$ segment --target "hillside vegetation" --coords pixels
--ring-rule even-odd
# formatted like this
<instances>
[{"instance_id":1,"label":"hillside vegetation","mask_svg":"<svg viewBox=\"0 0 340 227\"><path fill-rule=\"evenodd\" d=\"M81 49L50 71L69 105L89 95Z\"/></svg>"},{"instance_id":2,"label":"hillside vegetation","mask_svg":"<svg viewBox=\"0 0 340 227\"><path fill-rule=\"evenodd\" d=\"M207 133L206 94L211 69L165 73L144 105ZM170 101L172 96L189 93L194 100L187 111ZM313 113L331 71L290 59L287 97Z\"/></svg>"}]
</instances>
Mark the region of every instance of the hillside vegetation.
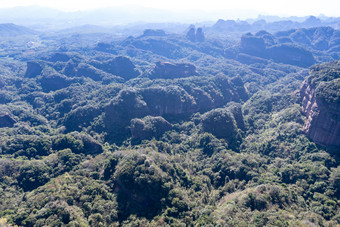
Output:
<instances>
[{"instance_id":1,"label":"hillside vegetation","mask_svg":"<svg viewBox=\"0 0 340 227\"><path fill-rule=\"evenodd\" d=\"M140 36L94 43L91 38L79 35L57 35L53 38L47 34L36 34L18 39L16 47L7 39L1 40L0 78L0 225L5 226L308 226L340 226L340 188L339 145L324 145L305 132L307 117L304 99L303 81L316 89L316 97L333 107L333 121L339 123L339 80L340 32L329 27L305 28L283 31L272 34L265 31L244 35L238 40L228 40L204 33L203 28L190 28L188 34L168 34L161 30L147 30ZM321 128L326 131L331 125L326 122ZM32 42L30 46L22 45L23 40ZM331 131L335 136L339 131Z\"/></svg>"}]
</instances>

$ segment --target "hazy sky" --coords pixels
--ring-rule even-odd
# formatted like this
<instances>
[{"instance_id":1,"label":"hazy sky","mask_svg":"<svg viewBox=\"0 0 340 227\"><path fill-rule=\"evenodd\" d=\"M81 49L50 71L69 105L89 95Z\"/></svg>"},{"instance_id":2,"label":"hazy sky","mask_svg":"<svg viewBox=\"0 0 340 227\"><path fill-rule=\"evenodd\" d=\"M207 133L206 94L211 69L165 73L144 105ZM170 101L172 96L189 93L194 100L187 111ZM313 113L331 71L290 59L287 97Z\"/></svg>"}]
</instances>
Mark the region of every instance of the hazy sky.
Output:
<instances>
[{"instance_id":1,"label":"hazy sky","mask_svg":"<svg viewBox=\"0 0 340 227\"><path fill-rule=\"evenodd\" d=\"M284 16L300 16L313 15L317 16L321 14L324 14L328 16L340 16L340 0L228 0L149 0L0 0L0 7L5 8L19 6L37 5L60 9L66 11L72 11L93 9L98 8L113 7L125 5L131 5L165 9L178 11L193 10L199 9L211 12L214 11L236 9L258 11L259 13Z\"/></svg>"}]
</instances>

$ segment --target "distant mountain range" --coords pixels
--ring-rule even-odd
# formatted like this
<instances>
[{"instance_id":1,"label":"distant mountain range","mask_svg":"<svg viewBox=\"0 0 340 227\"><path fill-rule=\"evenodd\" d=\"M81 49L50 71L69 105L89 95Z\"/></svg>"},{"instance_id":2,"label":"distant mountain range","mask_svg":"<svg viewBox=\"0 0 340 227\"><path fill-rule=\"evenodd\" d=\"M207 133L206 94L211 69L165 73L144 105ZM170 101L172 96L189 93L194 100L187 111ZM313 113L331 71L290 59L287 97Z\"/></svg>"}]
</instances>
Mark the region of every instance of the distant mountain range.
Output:
<instances>
[{"instance_id":1,"label":"distant mountain range","mask_svg":"<svg viewBox=\"0 0 340 227\"><path fill-rule=\"evenodd\" d=\"M49 8L34 6L27 6L25 7L19 7L0 9L0 23L13 23L22 25L42 31L58 29L64 29L79 26L86 24L105 26L115 26L131 24L160 23L179 23L188 24L193 23L207 26L211 26L220 18L213 28L214 30L221 31L227 30L232 31L236 30L242 32L250 30L251 31L260 29L272 31L282 30L305 27L326 26L331 26L337 29L340 27L340 18L330 18L325 16L313 17L289 17L281 18L277 16L269 16L261 15L261 12L254 11L234 10L226 10L215 12L205 12L198 10L191 10L176 12L169 10L156 9L144 7L130 6L125 6L114 8L109 8L86 11L65 12ZM255 19L239 19L241 18L257 18Z\"/></svg>"},{"instance_id":2,"label":"distant mountain range","mask_svg":"<svg viewBox=\"0 0 340 227\"><path fill-rule=\"evenodd\" d=\"M3 24L0 24L0 37L9 36L27 35L30 35L37 34L37 32L33 30L23 26L16 25L12 23L7 23Z\"/></svg>"},{"instance_id":3,"label":"distant mountain range","mask_svg":"<svg viewBox=\"0 0 340 227\"><path fill-rule=\"evenodd\" d=\"M257 32L263 30L271 32L275 32L285 30L304 28L321 27L326 27L324 26L332 27L335 29L340 29L340 18L327 18L329 17L318 18L314 16L310 16L305 18L282 18L276 21L271 21L272 18L268 18L268 22L265 18L253 21L227 20L220 19L209 29L211 32L218 33L230 32L232 33L253 32Z\"/></svg>"},{"instance_id":4,"label":"distant mountain range","mask_svg":"<svg viewBox=\"0 0 340 227\"><path fill-rule=\"evenodd\" d=\"M336 30L340 30L340 17L313 16L299 17L284 17L259 15L256 19L237 20L225 19L221 19L213 21L202 21L202 18L209 17L206 13L195 11L190 11L181 13L164 10L136 7L135 6L127 7L100 9L88 11L66 12L60 11L53 9L34 6L27 7L19 7L4 9L0 9L0 36L11 36L35 34L39 32L46 34L53 35L54 32L66 34L88 34L103 33L118 37L131 35L136 36L141 35L144 29L161 29L170 34L183 34L193 21L198 21L194 25L201 27L207 36L223 36L237 40L244 34L248 32L256 33L260 31L266 31L273 33L284 30L318 27L331 27ZM231 14L226 13L220 13L221 18L236 15L236 11ZM249 12L249 16L257 14Z\"/></svg>"}]
</instances>

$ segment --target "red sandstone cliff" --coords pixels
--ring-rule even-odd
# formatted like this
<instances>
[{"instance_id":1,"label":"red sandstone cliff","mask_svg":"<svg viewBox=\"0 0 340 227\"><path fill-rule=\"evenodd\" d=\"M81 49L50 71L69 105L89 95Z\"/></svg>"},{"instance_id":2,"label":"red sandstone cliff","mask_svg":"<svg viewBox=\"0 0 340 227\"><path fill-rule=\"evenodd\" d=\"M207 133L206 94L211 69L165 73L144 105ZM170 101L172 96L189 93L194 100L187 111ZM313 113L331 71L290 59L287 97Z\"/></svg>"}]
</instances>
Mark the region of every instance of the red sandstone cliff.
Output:
<instances>
[{"instance_id":1,"label":"red sandstone cliff","mask_svg":"<svg viewBox=\"0 0 340 227\"><path fill-rule=\"evenodd\" d=\"M312 68L311 75L302 83L300 90L300 94L302 98L302 108L307 117L304 127L304 132L316 143L326 146L340 146L340 102L339 104L340 96L340 81L339 77L340 73L340 61L321 65Z\"/></svg>"}]
</instances>

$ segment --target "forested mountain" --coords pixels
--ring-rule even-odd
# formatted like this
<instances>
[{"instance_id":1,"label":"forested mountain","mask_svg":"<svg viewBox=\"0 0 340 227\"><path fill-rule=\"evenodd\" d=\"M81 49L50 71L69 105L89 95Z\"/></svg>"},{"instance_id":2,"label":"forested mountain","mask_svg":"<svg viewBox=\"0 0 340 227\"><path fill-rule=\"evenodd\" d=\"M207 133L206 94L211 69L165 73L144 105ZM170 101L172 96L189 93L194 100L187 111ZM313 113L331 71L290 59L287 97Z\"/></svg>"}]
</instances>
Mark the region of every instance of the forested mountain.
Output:
<instances>
[{"instance_id":1,"label":"forested mountain","mask_svg":"<svg viewBox=\"0 0 340 227\"><path fill-rule=\"evenodd\" d=\"M12 23L8 23L6 24L0 24L0 36L10 36L27 35L32 35L37 34L37 32L31 29L27 28L23 26L19 26Z\"/></svg>"},{"instance_id":2,"label":"forested mountain","mask_svg":"<svg viewBox=\"0 0 340 227\"><path fill-rule=\"evenodd\" d=\"M163 30L148 29L139 35L119 38L101 33L55 32L32 32L21 28L16 32L25 32L25 36L12 38L0 37L0 220L1 226L313 226L340 226L340 169L339 165L340 117L340 31L332 27L304 27L302 22L300 27L281 31L258 31L247 33L236 39L227 39L206 28L191 26L182 34L170 34ZM220 20L215 26L223 24Z\"/></svg>"}]
</instances>

